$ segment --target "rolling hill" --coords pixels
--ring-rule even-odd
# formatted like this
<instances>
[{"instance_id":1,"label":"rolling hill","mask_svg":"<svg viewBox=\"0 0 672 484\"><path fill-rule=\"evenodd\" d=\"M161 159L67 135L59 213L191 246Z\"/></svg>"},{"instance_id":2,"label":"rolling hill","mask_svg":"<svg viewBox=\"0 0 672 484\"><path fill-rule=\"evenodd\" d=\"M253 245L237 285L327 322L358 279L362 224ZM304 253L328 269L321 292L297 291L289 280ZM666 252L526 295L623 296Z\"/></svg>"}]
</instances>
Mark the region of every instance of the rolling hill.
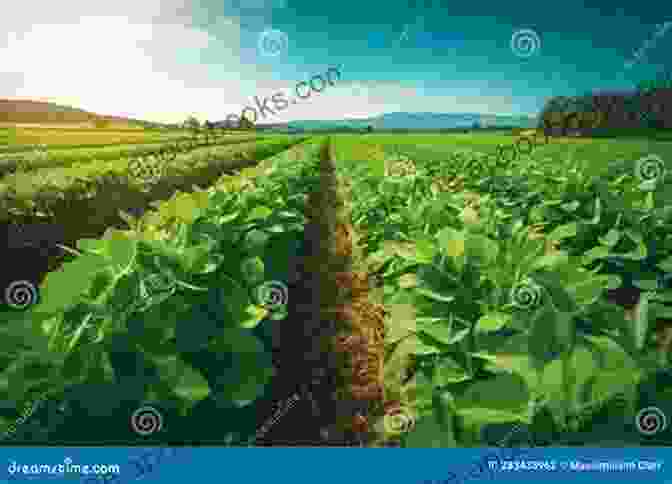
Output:
<instances>
[{"instance_id":1,"label":"rolling hill","mask_svg":"<svg viewBox=\"0 0 672 484\"><path fill-rule=\"evenodd\" d=\"M293 121L286 123L276 123L267 125L260 123L257 127L283 130L292 129L310 131L337 129L365 129L370 125L375 130L433 130L471 128L477 122L483 126L498 127L534 128L537 124L537 117L497 115L487 115L475 113L419 113L398 112L383 114L379 116L365 119L323 120L307 120Z\"/></svg>"},{"instance_id":2,"label":"rolling hill","mask_svg":"<svg viewBox=\"0 0 672 484\"><path fill-rule=\"evenodd\" d=\"M134 126L142 126L150 123L138 120L114 116L109 116L93 113L80 109L48 102L29 100L14 100L0 99L0 125L24 125L28 124L51 125L92 125L96 121L107 121L113 126L125 127Z\"/></svg>"}]
</instances>

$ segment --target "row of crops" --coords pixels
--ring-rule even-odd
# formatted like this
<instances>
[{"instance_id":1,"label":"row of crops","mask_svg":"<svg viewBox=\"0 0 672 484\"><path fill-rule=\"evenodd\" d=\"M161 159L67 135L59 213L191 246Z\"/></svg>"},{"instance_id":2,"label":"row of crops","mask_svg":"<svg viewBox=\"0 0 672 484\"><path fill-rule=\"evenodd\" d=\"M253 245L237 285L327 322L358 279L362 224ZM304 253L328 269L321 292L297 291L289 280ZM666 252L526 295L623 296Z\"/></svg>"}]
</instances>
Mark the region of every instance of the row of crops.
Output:
<instances>
[{"instance_id":1,"label":"row of crops","mask_svg":"<svg viewBox=\"0 0 672 484\"><path fill-rule=\"evenodd\" d=\"M441 158L435 145L429 151L415 146L372 145L368 148L379 156L372 162L338 161L337 166L351 183L353 221L361 239L369 269L377 281L379 301L391 312L386 339L385 385L389 396L404 402L406 411L403 428L414 427L403 439L410 446L493 445L508 441L560 445L597 445L670 444L672 436L665 424L672 415L671 363L672 337L672 197L669 164L656 155L608 164L570 156L565 159L522 157L508 160L467 149ZM624 289L634 290L640 299L633 309L608 302L608 293Z\"/></svg>"},{"instance_id":2,"label":"row of crops","mask_svg":"<svg viewBox=\"0 0 672 484\"><path fill-rule=\"evenodd\" d=\"M108 227L120 226L128 216L138 216L149 208L152 203L170 198L177 191L191 191L193 186L209 186L223 174L257 162L302 141L302 138L287 136L256 140L246 138L219 140L215 138L186 140L163 146L148 153L107 160L102 158L60 166L56 165L19 172L0 178L0 222L24 225L44 223L57 223L65 238L58 243L71 244L83 237L99 236Z\"/></svg>"},{"instance_id":3,"label":"row of crops","mask_svg":"<svg viewBox=\"0 0 672 484\"><path fill-rule=\"evenodd\" d=\"M235 175L224 175L208 190L176 194L140 219L131 221L128 230L109 230L103 238L79 240L71 258L59 271L49 273L37 294L29 286L20 288L33 304L23 304L23 311L3 311L0 389L3 401L17 403L2 412L4 435L15 441L108 442L149 441L154 437L163 441L226 441L237 427L241 433L255 433L255 422L240 416L250 404L260 397L274 373L270 349L264 342L270 327L286 318L286 308L276 292L289 279L288 255L303 235L305 197L313 182L321 143L310 141L271 157ZM41 406L24 426L12 426L21 410L39 399ZM157 437L145 428L147 418L158 417L164 432ZM129 426L130 415L138 418Z\"/></svg>"},{"instance_id":4,"label":"row of crops","mask_svg":"<svg viewBox=\"0 0 672 484\"><path fill-rule=\"evenodd\" d=\"M466 146L457 152L424 143L391 144L382 137L333 137L288 144L258 165L221 177L208 189L175 195L140 218L126 216L128 230L109 230L104 237L79 239L69 261L58 271L49 273L38 292L19 288L34 304L1 313L0 388L5 401L17 402L0 414L12 440L34 441L255 443L274 404L304 387L297 398L318 408L280 418L297 424L269 443L316 443L429 447L526 444L541 445L664 445L672 442L666 423L672 416L671 355L672 343L672 203L669 162L656 155L616 162L586 160L581 156L558 157L526 156L496 158ZM635 307L614 304L608 296L619 289L636 293ZM11 427L24 407L43 402L27 422ZM320 442L299 429L315 422ZM294 378L294 388L280 388L276 382ZM367 157L354 162L353 151L365 152Z\"/></svg>"},{"instance_id":5,"label":"row of crops","mask_svg":"<svg viewBox=\"0 0 672 484\"><path fill-rule=\"evenodd\" d=\"M212 132L194 136L184 136L161 140L137 142L132 144L125 143L121 144L95 145L90 147L84 146L59 146L35 145L28 147L24 147L22 151L0 154L0 176L21 172L33 171L41 168L66 167L77 164L105 161L111 161L123 158L153 158L159 161L172 158L179 153L184 154L194 149L208 146L233 144L248 141L252 141L259 138L253 135L226 135Z\"/></svg>"}]
</instances>

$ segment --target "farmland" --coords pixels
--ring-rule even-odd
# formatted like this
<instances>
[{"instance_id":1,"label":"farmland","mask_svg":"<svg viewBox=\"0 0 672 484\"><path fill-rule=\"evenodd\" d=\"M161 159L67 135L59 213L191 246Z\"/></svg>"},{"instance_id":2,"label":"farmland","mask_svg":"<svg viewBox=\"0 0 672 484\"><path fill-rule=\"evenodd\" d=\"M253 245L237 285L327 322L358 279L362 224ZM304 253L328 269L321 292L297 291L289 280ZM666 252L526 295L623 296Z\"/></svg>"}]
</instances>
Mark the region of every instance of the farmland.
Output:
<instances>
[{"instance_id":1,"label":"farmland","mask_svg":"<svg viewBox=\"0 0 672 484\"><path fill-rule=\"evenodd\" d=\"M533 132L525 143L510 134L392 134L288 136L208 135L171 150L184 131L155 134L46 134L4 144L8 154L32 153L29 144L56 139L42 158L29 154L0 175L0 220L17 224L49 223L60 228L61 238L42 250L44 265L20 267L5 277L6 306L1 313L0 393L15 405L0 411L1 431L16 442L199 443L274 445L348 445L426 447L505 445L670 445L672 437L669 427L646 433L636 427L639 410L654 407L672 419L670 372L672 339L672 144L666 141L556 137ZM134 432L127 423L137 408L148 408L160 428L151 434ZM298 393L296 406L271 427L264 426L276 407ZM49 395L27 423L12 427L22 410L43 395ZM6 260L37 259L38 249L8 248Z\"/></svg>"}]
</instances>

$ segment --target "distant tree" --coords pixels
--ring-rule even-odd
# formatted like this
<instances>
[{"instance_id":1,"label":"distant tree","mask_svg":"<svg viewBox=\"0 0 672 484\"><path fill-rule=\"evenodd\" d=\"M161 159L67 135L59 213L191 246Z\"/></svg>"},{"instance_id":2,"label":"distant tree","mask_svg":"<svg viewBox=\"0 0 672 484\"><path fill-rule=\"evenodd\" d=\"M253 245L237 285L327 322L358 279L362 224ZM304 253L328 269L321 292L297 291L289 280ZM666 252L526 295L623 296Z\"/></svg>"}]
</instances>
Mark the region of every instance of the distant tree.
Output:
<instances>
[{"instance_id":1,"label":"distant tree","mask_svg":"<svg viewBox=\"0 0 672 484\"><path fill-rule=\"evenodd\" d=\"M368 125L366 129L367 133L369 133L373 132L373 127L370 125Z\"/></svg>"},{"instance_id":2,"label":"distant tree","mask_svg":"<svg viewBox=\"0 0 672 484\"><path fill-rule=\"evenodd\" d=\"M240 119L240 128L243 129L254 129L255 125L248 118L244 116L243 115Z\"/></svg>"},{"instance_id":3,"label":"distant tree","mask_svg":"<svg viewBox=\"0 0 672 484\"><path fill-rule=\"evenodd\" d=\"M184 127L185 129L196 130L200 127L200 124L198 120L193 116L189 116L185 122L184 123Z\"/></svg>"}]
</instances>

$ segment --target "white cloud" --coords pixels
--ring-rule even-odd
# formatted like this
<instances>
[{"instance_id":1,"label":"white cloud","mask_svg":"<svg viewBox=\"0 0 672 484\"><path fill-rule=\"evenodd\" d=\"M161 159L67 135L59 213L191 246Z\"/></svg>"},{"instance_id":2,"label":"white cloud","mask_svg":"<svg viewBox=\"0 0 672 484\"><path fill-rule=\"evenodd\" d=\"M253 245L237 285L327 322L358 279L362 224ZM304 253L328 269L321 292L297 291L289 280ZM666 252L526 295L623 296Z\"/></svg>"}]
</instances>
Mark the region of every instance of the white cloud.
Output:
<instances>
[{"instance_id":1,"label":"white cloud","mask_svg":"<svg viewBox=\"0 0 672 484\"><path fill-rule=\"evenodd\" d=\"M192 26L180 0L170 2L137 2L139 9L127 1L105 3L95 13L86 2L77 6L76 12L69 3L61 12L58 8L46 15L43 7L51 4L30 5L30 1L1 21L0 25L8 34L0 40L0 60L7 75L0 76L0 97L47 100L71 105L96 112L114 115L126 115L154 120L179 121L188 113L215 118L227 110L225 92L231 109L239 106L235 94L243 88L252 93L255 69L240 60L240 28L235 22L220 21L216 36ZM210 66L193 62L186 64L178 58L208 50L217 51L218 62L224 65L228 74L223 78ZM124 6L133 16L123 15ZM35 17L25 14L35 8Z\"/></svg>"},{"instance_id":2,"label":"white cloud","mask_svg":"<svg viewBox=\"0 0 672 484\"><path fill-rule=\"evenodd\" d=\"M156 121L179 122L191 114L203 119L224 120L229 113L239 113L244 105L254 106L254 96L269 97L282 90L290 96L298 80L274 81L269 65L253 65L250 54L241 44L241 30L239 17L209 15L207 31L197 25L195 18L199 12L190 0L115 0L110 2L22 0L3 12L0 24L0 65L0 98L36 99L64 104L103 114L126 116ZM337 119L345 117L362 118L393 111L479 111L488 113L512 111L510 98L501 96L484 98L476 91L471 95L448 96L434 95L416 86L390 82L353 81L345 65L341 81L260 122L280 122L295 119ZM284 0L237 0L241 9L283 8ZM207 56L217 60L210 64L199 62ZM353 84L358 85L358 92L353 92ZM307 77L321 73L308 72Z\"/></svg>"}]
</instances>

